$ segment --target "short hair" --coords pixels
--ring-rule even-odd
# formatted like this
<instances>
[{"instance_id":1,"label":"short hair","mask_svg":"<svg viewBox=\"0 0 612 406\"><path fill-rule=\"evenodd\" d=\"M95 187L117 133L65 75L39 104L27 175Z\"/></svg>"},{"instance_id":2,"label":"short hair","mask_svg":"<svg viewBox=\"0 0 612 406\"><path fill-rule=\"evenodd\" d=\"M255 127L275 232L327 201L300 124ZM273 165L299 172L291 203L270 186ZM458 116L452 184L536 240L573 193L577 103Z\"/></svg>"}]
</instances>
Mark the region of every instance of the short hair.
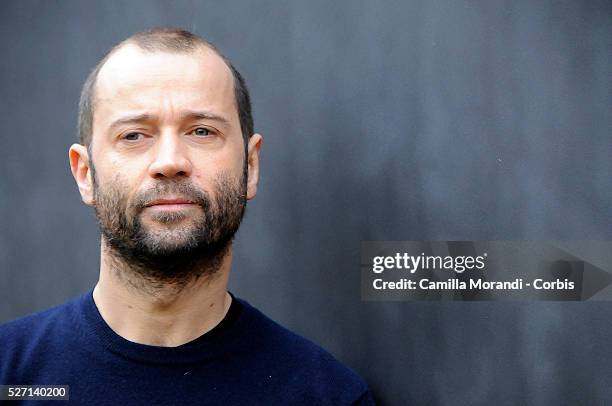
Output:
<instances>
[{"instance_id":1,"label":"short hair","mask_svg":"<svg viewBox=\"0 0 612 406\"><path fill-rule=\"evenodd\" d=\"M245 150L249 139L254 134L254 125L251 108L250 97L245 81L242 76L229 60L223 55L211 44L202 38L188 31L181 29L165 27L161 28L154 28L134 34L116 45L100 60L87 77L82 89L79 103L78 120L78 137L81 144L90 147L93 133L93 124L96 84L98 75L102 67L114 53L127 44L134 44L143 50L151 52L192 53L203 47L210 49L223 59L233 75L235 100L238 113L241 130L245 144Z\"/></svg>"}]
</instances>

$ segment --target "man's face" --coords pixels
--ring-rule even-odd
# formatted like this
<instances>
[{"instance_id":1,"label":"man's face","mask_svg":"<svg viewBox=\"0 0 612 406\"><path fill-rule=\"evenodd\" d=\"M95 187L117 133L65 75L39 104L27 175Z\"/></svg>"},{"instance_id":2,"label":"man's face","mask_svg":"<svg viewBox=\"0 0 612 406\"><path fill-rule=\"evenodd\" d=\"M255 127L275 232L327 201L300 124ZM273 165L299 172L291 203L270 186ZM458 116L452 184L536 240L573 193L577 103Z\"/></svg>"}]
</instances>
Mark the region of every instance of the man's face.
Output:
<instances>
[{"instance_id":1,"label":"man's face","mask_svg":"<svg viewBox=\"0 0 612 406\"><path fill-rule=\"evenodd\" d=\"M134 46L127 45L115 53L100 70L97 82L90 163L92 172L94 206L107 243L126 259L138 261L144 266L177 264L191 256L213 254L225 247L239 226L247 198L251 198L247 190L245 146L242 136L234 95L234 85L230 70L219 56L207 49L191 53L146 53Z\"/></svg>"}]
</instances>

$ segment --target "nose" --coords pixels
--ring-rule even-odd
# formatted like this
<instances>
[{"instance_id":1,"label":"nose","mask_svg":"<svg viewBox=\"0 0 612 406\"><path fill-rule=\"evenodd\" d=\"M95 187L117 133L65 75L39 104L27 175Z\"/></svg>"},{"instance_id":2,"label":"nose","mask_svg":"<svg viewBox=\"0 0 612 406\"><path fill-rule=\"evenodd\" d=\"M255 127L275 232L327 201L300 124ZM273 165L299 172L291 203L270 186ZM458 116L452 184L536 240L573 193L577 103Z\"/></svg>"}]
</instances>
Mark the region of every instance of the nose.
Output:
<instances>
[{"instance_id":1,"label":"nose","mask_svg":"<svg viewBox=\"0 0 612 406\"><path fill-rule=\"evenodd\" d=\"M188 177L191 175L192 167L191 162L187 154L186 147L181 141L177 135L172 133L164 133L159 137L156 148L154 158L149 168L149 173L152 178L161 178L166 177L170 178L179 176Z\"/></svg>"}]
</instances>

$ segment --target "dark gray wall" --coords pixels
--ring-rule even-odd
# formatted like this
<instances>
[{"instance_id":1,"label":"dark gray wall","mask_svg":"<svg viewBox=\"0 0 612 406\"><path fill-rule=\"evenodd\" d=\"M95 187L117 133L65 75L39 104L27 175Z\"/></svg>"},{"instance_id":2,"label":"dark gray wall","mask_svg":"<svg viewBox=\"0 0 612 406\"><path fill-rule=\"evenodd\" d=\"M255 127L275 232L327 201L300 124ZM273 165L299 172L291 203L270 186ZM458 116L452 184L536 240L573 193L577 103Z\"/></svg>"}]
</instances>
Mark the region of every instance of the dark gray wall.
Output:
<instances>
[{"instance_id":1,"label":"dark gray wall","mask_svg":"<svg viewBox=\"0 0 612 406\"><path fill-rule=\"evenodd\" d=\"M361 240L490 239L612 239L612 150L610 109L612 104L612 4L608 1L314 1L278 2L156 1L102 2L74 1L0 1L0 191L0 320L7 320L55 304L94 286L98 270L98 232L92 211L82 205L68 167L67 148L74 141L78 92L87 72L111 45L138 30L157 25L182 26L206 37L232 59L245 76L252 92L257 129L265 135L260 195L249 205L247 218L238 239L231 289L284 324L324 346L366 378L381 404L591 404L612 400L612 303L364 303L359 294L359 248Z\"/></svg>"}]
</instances>

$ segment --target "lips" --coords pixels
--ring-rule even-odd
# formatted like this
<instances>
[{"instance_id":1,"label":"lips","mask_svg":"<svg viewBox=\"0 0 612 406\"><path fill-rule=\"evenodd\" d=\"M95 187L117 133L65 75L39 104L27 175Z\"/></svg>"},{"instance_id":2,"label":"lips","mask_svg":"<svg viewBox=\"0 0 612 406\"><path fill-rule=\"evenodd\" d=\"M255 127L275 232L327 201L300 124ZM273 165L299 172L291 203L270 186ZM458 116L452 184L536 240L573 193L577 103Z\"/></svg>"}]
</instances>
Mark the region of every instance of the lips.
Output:
<instances>
[{"instance_id":1,"label":"lips","mask_svg":"<svg viewBox=\"0 0 612 406\"><path fill-rule=\"evenodd\" d=\"M157 199L146 204L145 207L160 206L158 207L168 206L172 206L191 205L196 204L191 200L183 198L160 198L162 199Z\"/></svg>"}]
</instances>

